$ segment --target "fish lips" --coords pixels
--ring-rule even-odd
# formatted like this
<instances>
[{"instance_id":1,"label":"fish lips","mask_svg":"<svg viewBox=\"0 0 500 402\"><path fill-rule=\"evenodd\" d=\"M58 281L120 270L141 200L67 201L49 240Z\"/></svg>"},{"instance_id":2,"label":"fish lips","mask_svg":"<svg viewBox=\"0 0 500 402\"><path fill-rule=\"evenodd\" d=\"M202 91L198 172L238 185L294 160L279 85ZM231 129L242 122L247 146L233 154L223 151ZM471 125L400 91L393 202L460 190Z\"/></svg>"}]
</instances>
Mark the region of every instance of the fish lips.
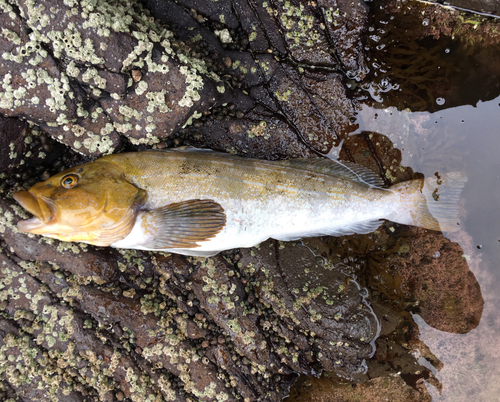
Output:
<instances>
[{"instance_id":1,"label":"fish lips","mask_svg":"<svg viewBox=\"0 0 500 402\"><path fill-rule=\"evenodd\" d=\"M34 218L26 220L19 221L17 225L20 230L24 232L32 232L36 233L36 229L42 228L52 220L54 216L53 206L45 199L39 197L29 191L20 191L13 194L13 197L22 207L35 216Z\"/></svg>"}]
</instances>

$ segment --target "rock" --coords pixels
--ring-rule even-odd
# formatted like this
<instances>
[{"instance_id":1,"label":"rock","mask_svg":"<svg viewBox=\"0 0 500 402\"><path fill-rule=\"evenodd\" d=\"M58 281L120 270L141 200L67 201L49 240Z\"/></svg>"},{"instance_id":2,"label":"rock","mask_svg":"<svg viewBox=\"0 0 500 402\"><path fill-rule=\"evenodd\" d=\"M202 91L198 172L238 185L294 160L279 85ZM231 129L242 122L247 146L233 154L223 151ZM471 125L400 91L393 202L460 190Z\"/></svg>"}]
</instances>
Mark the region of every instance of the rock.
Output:
<instances>
[{"instance_id":1,"label":"rock","mask_svg":"<svg viewBox=\"0 0 500 402\"><path fill-rule=\"evenodd\" d=\"M0 153L5 156L0 159L0 173L13 172L21 163L23 155L29 151L29 146L25 140L27 134L30 130L27 124L15 118L0 118Z\"/></svg>"},{"instance_id":2,"label":"rock","mask_svg":"<svg viewBox=\"0 0 500 402\"><path fill-rule=\"evenodd\" d=\"M476 328L480 321L483 309L484 303L479 284L463 256L463 251L457 243L452 243L440 234L429 232L419 229L414 237L407 239L408 251L395 256L390 263L397 271L401 278L401 289L406 297L412 297L418 304L418 314L433 328L452 333L467 333Z\"/></svg>"},{"instance_id":3,"label":"rock","mask_svg":"<svg viewBox=\"0 0 500 402\"><path fill-rule=\"evenodd\" d=\"M102 342L97 333L91 330L92 324L81 312L67 305L52 294L48 287L23 270L15 261L15 257L8 258L3 253L0 257L0 276L3 284L8 286L8 291L5 287L2 291L8 302L4 308L0 326L1 371L18 394L23 393L26 397L33 398L50 396L57 400L82 401L91 396L103 400L107 400L116 382L121 385L122 393L134 400L142 395L152 395L172 400L176 397L175 391L171 390L168 377L159 378L145 372L137 364L133 358ZM36 270L20 261L21 265L36 275ZM21 359L26 363L22 365L16 364L16 359ZM33 387L32 381L36 381L37 386ZM134 375L133 386L130 381Z\"/></svg>"},{"instance_id":4,"label":"rock","mask_svg":"<svg viewBox=\"0 0 500 402\"><path fill-rule=\"evenodd\" d=\"M375 402L396 401L428 402L432 401L432 397L426 392L423 380L419 384L419 388L415 389L406 384L401 378L395 377L389 377L387 378L377 378L362 384L358 384L354 386L348 385L333 385L328 378L323 378L319 379L309 378L303 379L290 396L289 400L299 402L352 402L362 400L367 400ZM324 396L331 395L331 399Z\"/></svg>"},{"instance_id":5,"label":"rock","mask_svg":"<svg viewBox=\"0 0 500 402\"><path fill-rule=\"evenodd\" d=\"M315 255L309 247L290 242L266 241L256 250L242 250L241 268L259 301L279 316L278 320L269 319L259 325L270 327L278 336L273 345L284 361L300 373L313 374L317 369L318 362L324 369L346 378L353 378L365 372L365 361L374 351L372 343L377 337L378 322L370 307L365 300L366 293L353 278L343 272L343 264L333 264L319 255ZM301 367L309 360L310 368Z\"/></svg>"},{"instance_id":6,"label":"rock","mask_svg":"<svg viewBox=\"0 0 500 402\"><path fill-rule=\"evenodd\" d=\"M217 113L224 114L224 109L220 111L215 110L201 122L186 129L186 140L192 145L230 153L234 153L254 158L278 160L293 157L312 157L316 156L307 145L298 138L296 134L284 120L259 105L248 111L243 118L236 118L236 113L226 112L230 118L217 119Z\"/></svg>"},{"instance_id":7,"label":"rock","mask_svg":"<svg viewBox=\"0 0 500 402\"><path fill-rule=\"evenodd\" d=\"M3 90L0 94L0 111L8 116L25 118L36 122L57 140L84 154L96 156L111 153L120 145L119 132L135 143L153 145L186 122L190 116L213 105L218 93L205 68L203 62L172 50L169 39L172 34L153 23L139 6L123 8L118 5L104 4L97 5L57 0L47 0L36 5L20 0L19 11L9 5L0 13L0 24L12 27L0 40L0 48L3 54L0 71L3 77ZM136 82L131 79L131 71L142 70L141 79ZM220 80L213 74L212 79Z\"/></svg>"},{"instance_id":8,"label":"rock","mask_svg":"<svg viewBox=\"0 0 500 402\"><path fill-rule=\"evenodd\" d=\"M361 4L351 6L349 1L341 4L333 11L333 3L307 5L291 2L253 6L245 1L240 1L231 10L223 9L226 14L209 12L209 21L215 25L220 24L219 19L232 20L236 17L248 38L239 40L239 51L227 48L202 27L198 26L193 16L175 7L167 12L161 4L149 2L153 15L168 24L174 24L181 19L189 29L180 30L180 37L187 42L193 41L200 36L212 53L217 68L231 86L243 89L250 96L245 99L235 91L235 111L242 111L241 119L227 123L229 112L222 109L223 115L215 117L201 117L195 126L187 129L187 138L193 144L247 155L269 158L264 150L269 149L273 158L281 157L286 149L285 157L306 156L327 152L356 128L351 121L354 116L354 106L345 87L345 82L341 75L334 72L338 63L334 56L336 50L345 64L344 68L360 79L366 73L361 39L367 27L366 9ZM325 23L325 15L341 13L343 17L334 16L330 23L336 27L335 46ZM264 131L254 126L261 121L269 123ZM256 54L255 58L243 51L248 47ZM322 69L307 69L309 65L323 66Z\"/></svg>"},{"instance_id":9,"label":"rock","mask_svg":"<svg viewBox=\"0 0 500 402\"><path fill-rule=\"evenodd\" d=\"M500 16L500 8L498 2L494 0L451 0L447 2L447 5L453 7L457 7L458 9L467 10L471 12L477 12L496 16ZM435 3L440 4L439 1L431 0L431 2Z\"/></svg>"}]
</instances>

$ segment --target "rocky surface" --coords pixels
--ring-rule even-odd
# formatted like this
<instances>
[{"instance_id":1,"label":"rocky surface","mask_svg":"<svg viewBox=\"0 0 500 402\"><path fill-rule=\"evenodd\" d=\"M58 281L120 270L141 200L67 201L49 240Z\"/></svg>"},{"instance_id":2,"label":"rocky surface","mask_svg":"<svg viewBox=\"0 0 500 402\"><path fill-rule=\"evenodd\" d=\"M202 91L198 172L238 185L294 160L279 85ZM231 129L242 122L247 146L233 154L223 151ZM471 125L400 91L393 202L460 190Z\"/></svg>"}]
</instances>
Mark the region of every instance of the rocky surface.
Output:
<instances>
[{"instance_id":1,"label":"rocky surface","mask_svg":"<svg viewBox=\"0 0 500 402\"><path fill-rule=\"evenodd\" d=\"M482 13L496 16L500 16L500 6L498 2L494 0L451 0L447 2L448 6L456 7L464 10L468 10L472 12ZM438 3L440 2L433 0L429 0L432 2Z\"/></svg>"},{"instance_id":2,"label":"rocky surface","mask_svg":"<svg viewBox=\"0 0 500 402\"><path fill-rule=\"evenodd\" d=\"M230 136L270 137L258 127L260 121L268 122L270 113L280 117L265 132L283 132L292 144L298 135L320 152L326 152L350 131L354 110L348 98L340 68L359 80L367 72L361 47L367 21L367 9L360 3L326 1L305 5L299 2L271 3L238 2L236 7L207 5L191 10L174 3L149 2L153 17L139 3L101 2L86 2L49 0L35 4L29 1L10 2L3 0L1 5L0 24L8 27L0 36L2 88L0 95L0 112L6 116L23 118L35 123L56 140L85 155L97 156L114 152L126 144L154 146L213 107L229 101L235 103L240 113L252 111L251 118L224 130ZM307 152L297 142L288 152L276 146L275 156L297 156ZM162 26L154 17L176 28L176 34ZM321 66L320 71L309 70L308 66ZM236 143L234 149L242 151Z\"/></svg>"},{"instance_id":3,"label":"rocky surface","mask_svg":"<svg viewBox=\"0 0 500 402\"><path fill-rule=\"evenodd\" d=\"M30 1L0 2L0 25L4 27L0 40L2 55L0 70L3 80L0 96L0 111L7 116L24 118L35 122L53 137L80 152L93 156L111 153L120 147L122 136L133 142L151 145L168 136L176 128L185 124L189 117L214 105L219 93L216 88L218 79L214 74L209 81L203 62L173 51L169 38L173 35L156 24L138 4L128 3L126 8L118 2L99 2L55 1L49 0L36 3Z\"/></svg>"},{"instance_id":4,"label":"rocky surface","mask_svg":"<svg viewBox=\"0 0 500 402\"><path fill-rule=\"evenodd\" d=\"M362 384L355 385L347 384L340 386L332 385L327 377L320 380L305 379L304 381L298 384L290 398L292 400L299 402L351 402L368 400L375 402L398 401L427 402L433 401L431 397L426 391L423 382L420 384L420 390L407 385L402 379L397 377L379 378L374 379Z\"/></svg>"}]
</instances>

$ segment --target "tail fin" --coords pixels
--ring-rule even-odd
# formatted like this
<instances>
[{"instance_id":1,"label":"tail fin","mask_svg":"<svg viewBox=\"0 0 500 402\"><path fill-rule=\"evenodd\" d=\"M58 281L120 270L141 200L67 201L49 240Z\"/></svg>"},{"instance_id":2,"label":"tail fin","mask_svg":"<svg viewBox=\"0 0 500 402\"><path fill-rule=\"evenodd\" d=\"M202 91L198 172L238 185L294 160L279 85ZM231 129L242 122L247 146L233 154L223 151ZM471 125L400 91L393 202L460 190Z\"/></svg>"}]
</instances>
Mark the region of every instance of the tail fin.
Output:
<instances>
[{"instance_id":1,"label":"tail fin","mask_svg":"<svg viewBox=\"0 0 500 402\"><path fill-rule=\"evenodd\" d=\"M394 185L391 190L399 192L401 205L397 209L392 215L386 219L399 223L416 226L439 231L455 231L459 229L458 222L458 205L463 187L468 180L464 172L453 172L451 173L442 174L439 178L433 177L408 181Z\"/></svg>"}]
</instances>

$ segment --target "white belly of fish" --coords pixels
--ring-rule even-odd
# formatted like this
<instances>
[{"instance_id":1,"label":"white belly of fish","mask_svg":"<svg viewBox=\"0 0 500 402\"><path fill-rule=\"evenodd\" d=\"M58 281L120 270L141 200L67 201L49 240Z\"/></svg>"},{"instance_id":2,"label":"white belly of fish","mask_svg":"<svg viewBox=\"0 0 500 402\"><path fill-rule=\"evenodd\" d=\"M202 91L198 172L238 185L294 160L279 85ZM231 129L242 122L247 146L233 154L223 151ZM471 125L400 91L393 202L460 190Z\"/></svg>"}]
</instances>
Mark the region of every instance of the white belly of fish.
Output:
<instances>
[{"instance_id":1,"label":"white belly of fish","mask_svg":"<svg viewBox=\"0 0 500 402\"><path fill-rule=\"evenodd\" d=\"M223 250L244 247L252 247L269 238L286 241L315 236L326 235L332 235L336 236L357 233L368 233L376 230L381 223L380 219L386 217L392 209L391 203L371 202L361 199L354 202L350 201L348 205L330 202L326 199L304 200L299 203L278 197L271 200L245 200L218 201L222 206L226 215L226 223L223 229L213 237L205 241L197 242L198 247L184 249L180 248L151 248L147 245L154 240L154 234L142 218L143 211L139 213L134 226L130 234L120 241L113 243L112 247L172 252L180 254L198 256L209 256L214 255Z\"/></svg>"}]
</instances>

